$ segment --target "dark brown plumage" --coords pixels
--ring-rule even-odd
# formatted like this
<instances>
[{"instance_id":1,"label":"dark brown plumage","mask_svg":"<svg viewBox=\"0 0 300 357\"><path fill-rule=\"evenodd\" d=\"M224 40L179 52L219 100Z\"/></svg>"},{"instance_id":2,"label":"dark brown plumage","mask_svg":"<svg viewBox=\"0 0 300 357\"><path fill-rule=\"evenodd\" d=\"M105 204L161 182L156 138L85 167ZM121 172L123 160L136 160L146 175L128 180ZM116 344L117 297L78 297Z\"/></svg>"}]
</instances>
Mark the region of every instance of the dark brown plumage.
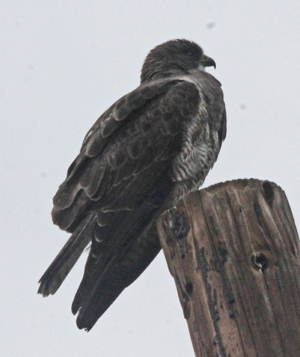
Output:
<instances>
[{"instance_id":1,"label":"dark brown plumage","mask_svg":"<svg viewBox=\"0 0 300 357\"><path fill-rule=\"evenodd\" d=\"M173 40L158 46L148 54L142 69L140 86L113 104L96 122L85 137L80 153L70 167L66 179L61 185L53 200L54 206L52 213L53 220L60 228L72 233L71 237L40 280L39 292L45 296L55 293L89 242L91 247L83 278L73 301L72 310L74 314L78 312L77 327L90 330L99 318L122 291L136 279L151 262L160 250L156 229L156 219L164 210L169 208L186 193L199 187L216 160L226 133L226 115L220 83L212 76L204 72L204 66L216 65L213 60L203 55L202 49L195 43L185 40Z\"/></svg>"}]
</instances>

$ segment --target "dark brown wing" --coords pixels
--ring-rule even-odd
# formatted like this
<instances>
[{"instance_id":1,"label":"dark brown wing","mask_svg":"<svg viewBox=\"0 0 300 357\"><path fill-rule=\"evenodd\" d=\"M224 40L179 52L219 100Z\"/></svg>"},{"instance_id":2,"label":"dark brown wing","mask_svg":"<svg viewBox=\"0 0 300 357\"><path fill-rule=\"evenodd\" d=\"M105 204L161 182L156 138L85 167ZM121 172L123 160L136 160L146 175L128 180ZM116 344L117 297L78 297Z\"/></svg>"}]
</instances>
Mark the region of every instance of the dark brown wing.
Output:
<instances>
[{"instance_id":1,"label":"dark brown wing","mask_svg":"<svg viewBox=\"0 0 300 357\"><path fill-rule=\"evenodd\" d=\"M175 85L178 81L163 80L154 82L147 85L142 85L132 92L126 95L116 102L105 112L101 116L86 135L80 153L68 169L67 178L61 185L53 200L54 206L52 213L53 222L58 225L61 229L73 232L85 215L86 210L92 201L98 201L106 189L106 184L108 184L109 176L105 174L106 164L103 160L103 156L111 151L110 164L118 166L118 160L122 160L123 152L114 149L118 146L113 144L117 140L116 135L132 135L123 133L123 127L134 122L142 112L146 111L148 106L167 93L169 88ZM139 145L143 145L141 138L137 138L130 146L130 138L127 144L128 150L132 151L127 153L136 162L134 155L139 149ZM154 112L153 116L161 114L158 112ZM133 124L131 130L135 130ZM119 172L117 166L115 172Z\"/></svg>"},{"instance_id":2,"label":"dark brown wing","mask_svg":"<svg viewBox=\"0 0 300 357\"><path fill-rule=\"evenodd\" d=\"M128 123L133 122L140 112L147 108L149 104L165 94L176 82L168 80L160 80L147 85L142 85L113 104L96 122L85 137L80 153L68 169L67 178L61 185L53 200L54 206L52 213L53 220L60 228L73 233L65 245L41 278L38 292L45 296L55 293L78 259L84 249L92 239L96 216L100 215L100 210L96 214L95 207L97 208L103 194L113 184L109 167L110 163L106 162L103 154L104 150L109 151L117 135L122 135L122 127ZM130 141L127 145L131 151L130 155L134 158L136 152L141 149L138 145L139 141L135 140L134 145L130 146ZM123 164L123 170L115 169L112 173L121 175L126 167ZM112 153L110 160L118 160ZM127 171L131 172L129 166Z\"/></svg>"},{"instance_id":3,"label":"dark brown wing","mask_svg":"<svg viewBox=\"0 0 300 357\"><path fill-rule=\"evenodd\" d=\"M78 227L88 226L87 235L93 240L83 279L75 297L72 308L73 313L79 312L77 323L79 327L89 330L125 287L132 283L150 263L159 251L160 247L155 235L152 242L143 242L142 235L149 226L174 185L171 176L173 158L180 151L182 143L182 129L190 119L196 115L200 100L198 91L194 84L178 80L155 83L148 87L140 87L114 104L95 124L84 141L81 152L69 169L67 179L60 187L54 199L53 221L61 227L73 233L69 247L73 245L79 246L80 238L72 239L78 232ZM66 264L64 259L73 260L71 251L60 253L59 267L52 267L52 271L59 276L59 286L63 279L62 270L67 273L76 261ZM51 272L42 276L40 292L45 295L56 291ZM81 240L86 239L84 230L80 230ZM47 286L52 288L47 292Z\"/></svg>"},{"instance_id":4,"label":"dark brown wing","mask_svg":"<svg viewBox=\"0 0 300 357\"><path fill-rule=\"evenodd\" d=\"M142 85L113 104L96 122L85 137L80 153L71 165L68 171L66 180L61 185L53 200L54 206L52 213L53 220L60 228L73 233L65 245L41 278L38 292L45 296L55 293L78 259L84 249L91 240L95 223L96 215L95 208L102 195L111 183L110 174L106 167L107 163L103 159L103 151L113 143L117 134L127 122L131 122L136 117L136 113L166 93L176 82L167 80L153 82L148 85ZM131 156L138 149L133 145ZM114 170L120 174L121 170Z\"/></svg>"},{"instance_id":5,"label":"dark brown wing","mask_svg":"<svg viewBox=\"0 0 300 357\"><path fill-rule=\"evenodd\" d=\"M198 92L193 84L182 82L173 85L164 95L146 105L142 110L135 113L127 126L123 127L109 147L103 152L106 162L106 175L113 184L107 186L99 201L101 208L97 207L98 221L92 241L92 245L82 282L75 297L72 307L73 314L79 311L77 322L79 328L85 328L89 330L121 292L138 277L161 249L155 235L152 242L144 242L141 237L144 231L149 225L171 190L174 184L171 178L172 159L180 150L182 142L182 128L184 123L197 113L199 99Z\"/></svg>"}]
</instances>

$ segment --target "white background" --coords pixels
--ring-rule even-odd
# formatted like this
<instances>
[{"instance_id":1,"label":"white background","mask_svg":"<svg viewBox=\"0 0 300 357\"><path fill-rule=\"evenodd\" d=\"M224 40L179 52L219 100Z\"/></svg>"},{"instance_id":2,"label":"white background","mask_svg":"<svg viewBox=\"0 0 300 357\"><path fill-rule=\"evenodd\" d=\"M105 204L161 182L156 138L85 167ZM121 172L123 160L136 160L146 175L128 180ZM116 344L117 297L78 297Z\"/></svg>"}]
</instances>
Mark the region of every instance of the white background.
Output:
<instances>
[{"instance_id":1,"label":"white background","mask_svg":"<svg viewBox=\"0 0 300 357\"><path fill-rule=\"evenodd\" d=\"M155 356L172 357L193 356L187 328L177 297L176 289L161 253L140 278L121 295L89 333L77 329L69 307L81 278L87 253L82 258L55 296L44 299L36 293L37 281L69 236L52 225L50 214L53 194L65 177L67 168L77 154L85 133L102 112L121 96L138 86L140 69L145 56L151 48L170 39L187 38L199 43L217 63L217 70L208 70L222 82L228 114L228 134L217 163L207 179L205 186L222 181L239 178L269 179L280 185L286 191L298 228L300 224L299 184L300 120L299 116L300 70L300 2L295 0L275 1L167 0L135 1L108 0L94 1L0 1L1 111L1 175L0 328L1 356L56 357L60 356L141 357Z\"/></svg>"}]
</instances>

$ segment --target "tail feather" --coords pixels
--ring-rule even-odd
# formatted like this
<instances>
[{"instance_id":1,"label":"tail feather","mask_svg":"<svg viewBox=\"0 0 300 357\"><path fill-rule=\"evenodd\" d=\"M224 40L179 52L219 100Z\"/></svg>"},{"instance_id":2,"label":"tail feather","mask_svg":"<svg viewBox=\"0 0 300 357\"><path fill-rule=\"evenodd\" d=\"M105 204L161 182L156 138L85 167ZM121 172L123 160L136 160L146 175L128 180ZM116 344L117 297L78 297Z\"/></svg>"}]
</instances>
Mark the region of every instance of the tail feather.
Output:
<instances>
[{"instance_id":1,"label":"tail feather","mask_svg":"<svg viewBox=\"0 0 300 357\"><path fill-rule=\"evenodd\" d=\"M118 245L115 240L110 240L111 245L106 247L99 259L94 259L93 254L96 249L95 242L92 243L90 254L87 262L84 276L76 294L72 306L72 311L75 315L78 311L77 322L77 326L81 329L90 330L99 318L115 300L126 287L136 280L152 261L161 249L156 227L156 220L161 211L156 211L155 206L149 206L145 204L134 213L134 217L130 218L132 212L124 212L124 218L119 220L117 227L111 225L101 228L105 237L116 234L118 238Z\"/></svg>"},{"instance_id":2,"label":"tail feather","mask_svg":"<svg viewBox=\"0 0 300 357\"><path fill-rule=\"evenodd\" d=\"M164 175L157 184L153 183L155 189L146 191L147 196L140 198L142 201L136 209L111 212L110 222L105 226L95 228L94 232L99 238L103 237L106 243L104 248L94 236L90 253L85 269L85 272L81 283L75 296L72 306L72 311L75 315L78 311L77 322L77 326L81 329L90 330L99 318L115 300L124 289L137 279L139 275L143 272L152 261L161 249L156 226L156 222L159 215L170 205L166 196L171 190L173 183L168 175Z\"/></svg>"},{"instance_id":3,"label":"tail feather","mask_svg":"<svg viewBox=\"0 0 300 357\"><path fill-rule=\"evenodd\" d=\"M79 225L72 235L51 264L43 275L39 281L40 285L38 292L45 297L51 294L53 295L58 289L79 258L85 248L91 240L92 236L92 229L94 226L95 218L94 216L90 216Z\"/></svg>"},{"instance_id":4,"label":"tail feather","mask_svg":"<svg viewBox=\"0 0 300 357\"><path fill-rule=\"evenodd\" d=\"M76 297L72 305L73 313L78 309L79 311L77 318L77 325L79 329L84 329L88 331L92 328L99 318L109 307L128 285L129 285L143 272L156 256L161 249L157 233L153 235L154 230L153 228L151 234L144 236L142 241L138 242L135 241L127 252L119 252L110 262L107 268L102 274L101 278L95 285L90 293L90 296L85 296L80 308L74 306L76 303Z\"/></svg>"}]
</instances>

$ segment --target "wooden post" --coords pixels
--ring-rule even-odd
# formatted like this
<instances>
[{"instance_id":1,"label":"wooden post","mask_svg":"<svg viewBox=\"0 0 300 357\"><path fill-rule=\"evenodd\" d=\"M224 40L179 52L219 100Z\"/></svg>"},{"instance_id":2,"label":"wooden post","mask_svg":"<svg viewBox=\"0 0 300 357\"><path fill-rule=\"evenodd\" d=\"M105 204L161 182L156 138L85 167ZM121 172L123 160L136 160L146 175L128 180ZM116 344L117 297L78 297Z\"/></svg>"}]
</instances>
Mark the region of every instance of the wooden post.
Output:
<instances>
[{"instance_id":1,"label":"wooden post","mask_svg":"<svg viewBox=\"0 0 300 357\"><path fill-rule=\"evenodd\" d=\"M299 239L291 211L286 197L282 189L272 182L251 179L233 181L215 185L188 195L172 209L164 213L157 224L161 242L170 272L174 278L184 314L187 321L196 357L293 357L300 356L300 254Z\"/></svg>"}]
</instances>

